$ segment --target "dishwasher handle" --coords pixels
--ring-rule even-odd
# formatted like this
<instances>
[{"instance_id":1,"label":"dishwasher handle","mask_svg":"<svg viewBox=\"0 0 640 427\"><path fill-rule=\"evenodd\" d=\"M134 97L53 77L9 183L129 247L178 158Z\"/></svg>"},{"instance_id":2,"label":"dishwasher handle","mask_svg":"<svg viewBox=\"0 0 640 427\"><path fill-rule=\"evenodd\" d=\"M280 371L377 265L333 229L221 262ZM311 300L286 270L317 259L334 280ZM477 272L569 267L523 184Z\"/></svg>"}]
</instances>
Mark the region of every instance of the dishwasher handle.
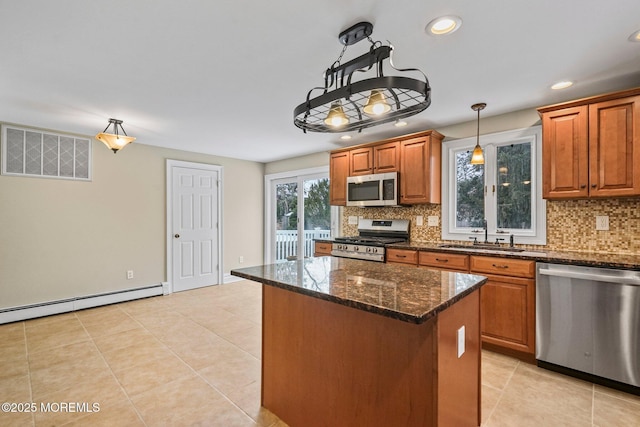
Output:
<instances>
[{"instance_id":1,"label":"dishwasher handle","mask_svg":"<svg viewBox=\"0 0 640 427\"><path fill-rule=\"evenodd\" d=\"M603 274L590 273L562 270L540 268L538 272L543 275L589 280L629 285L640 286L640 278L632 277L627 277Z\"/></svg>"}]
</instances>

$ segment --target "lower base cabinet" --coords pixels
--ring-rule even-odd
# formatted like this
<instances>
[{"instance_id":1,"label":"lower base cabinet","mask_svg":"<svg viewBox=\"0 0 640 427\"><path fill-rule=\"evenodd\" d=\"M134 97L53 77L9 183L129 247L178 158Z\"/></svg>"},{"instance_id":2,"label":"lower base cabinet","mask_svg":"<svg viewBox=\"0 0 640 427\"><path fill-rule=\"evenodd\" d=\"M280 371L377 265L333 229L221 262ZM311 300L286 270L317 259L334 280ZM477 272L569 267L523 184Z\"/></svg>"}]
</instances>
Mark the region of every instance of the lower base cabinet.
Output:
<instances>
[{"instance_id":1,"label":"lower base cabinet","mask_svg":"<svg viewBox=\"0 0 640 427\"><path fill-rule=\"evenodd\" d=\"M487 276L488 280L481 289L481 327L483 347L514 356L534 364L535 358L535 261L478 256L470 256L470 272Z\"/></svg>"},{"instance_id":2,"label":"lower base cabinet","mask_svg":"<svg viewBox=\"0 0 640 427\"><path fill-rule=\"evenodd\" d=\"M314 242L314 257L331 255L332 248L332 244L328 242L316 242L318 241Z\"/></svg>"},{"instance_id":3,"label":"lower base cabinet","mask_svg":"<svg viewBox=\"0 0 640 427\"><path fill-rule=\"evenodd\" d=\"M530 363L535 363L535 261L498 257L456 254L450 253L388 248L386 262L411 265L427 268L453 271L468 272L488 277L488 281L480 289L481 310L481 335L483 348L515 357Z\"/></svg>"}]
</instances>

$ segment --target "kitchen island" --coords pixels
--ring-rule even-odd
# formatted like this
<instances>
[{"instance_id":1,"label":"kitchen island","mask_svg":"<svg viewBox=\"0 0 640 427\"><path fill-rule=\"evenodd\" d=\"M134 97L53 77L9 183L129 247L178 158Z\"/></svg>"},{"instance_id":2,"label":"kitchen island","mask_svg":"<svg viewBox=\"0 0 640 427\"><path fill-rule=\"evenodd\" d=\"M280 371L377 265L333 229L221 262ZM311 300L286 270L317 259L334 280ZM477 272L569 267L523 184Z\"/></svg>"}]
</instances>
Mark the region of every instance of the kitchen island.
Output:
<instances>
[{"instance_id":1,"label":"kitchen island","mask_svg":"<svg viewBox=\"0 0 640 427\"><path fill-rule=\"evenodd\" d=\"M461 273L412 268L381 263L331 257L319 257L234 270L230 274L263 283L262 342L262 405L277 415L292 427L348 426L476 426L480 424L480 313L479 288L486 281L485 277Z\"/></svg>"}]
</instances>

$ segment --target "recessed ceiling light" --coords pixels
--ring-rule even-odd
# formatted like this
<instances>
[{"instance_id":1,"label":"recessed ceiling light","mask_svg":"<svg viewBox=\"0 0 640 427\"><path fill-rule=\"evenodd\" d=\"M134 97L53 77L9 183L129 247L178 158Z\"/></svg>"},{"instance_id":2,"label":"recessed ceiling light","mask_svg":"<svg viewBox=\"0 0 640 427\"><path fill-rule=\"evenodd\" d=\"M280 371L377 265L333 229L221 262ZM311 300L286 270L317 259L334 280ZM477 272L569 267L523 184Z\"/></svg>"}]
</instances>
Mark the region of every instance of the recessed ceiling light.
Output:
<instances>
[{"instance_id":1,"label":"recessed ceiling light","mask_svg":"<svg viewBox=\"0 0 640 427\"><path fill-rule=\"evenodd\" d=\"M436 36L450 34L456 31L462 25L462 21L460 17L452 15L448 15L446 16L438 17L429 22L424 30L428 33L427 34Z\"/></svg>"},{"instance_id":2,"label":"recessed ceiling light","mask_svg":"<svg viewBox=\"0 0 640 427\"><path fill-rule=\"evenodd\" d=\"M340 138L340 139L345 140L350 140L352 138L351 135L342 135Z\"/></svg>"},{"instance_id":3,"label":"recessed ceiling light","mask_svg":"<svg viewBox=\"0 0 640 427\"><path fill-rule=\"evenodd\" d=\"M397 127L402 127L407 125L408 123L406 121L398 119L394 124Z\"/></svg>"},{"instance_id":4,"label":"recessed ceiling light","mask_svg":"<svg viewBox=\"0 0 640 427\"><path fill-rule=\"evenodd\" d=\"M556 83L551 86L551 89L556 90L564 89L569 87L573 85L573 82L571 81L561 81Z\"/></svg>"},{"instance_id":5,"label":"recessed ceiling light","mask_svg":"<svg viewBox=\"0 0 640 427\"><path fill-rule=\"evenodd\" d=\"M640 30L637 31L630 35L628 40L632 42L640 42Z\"/></svg>"}]
</instances>

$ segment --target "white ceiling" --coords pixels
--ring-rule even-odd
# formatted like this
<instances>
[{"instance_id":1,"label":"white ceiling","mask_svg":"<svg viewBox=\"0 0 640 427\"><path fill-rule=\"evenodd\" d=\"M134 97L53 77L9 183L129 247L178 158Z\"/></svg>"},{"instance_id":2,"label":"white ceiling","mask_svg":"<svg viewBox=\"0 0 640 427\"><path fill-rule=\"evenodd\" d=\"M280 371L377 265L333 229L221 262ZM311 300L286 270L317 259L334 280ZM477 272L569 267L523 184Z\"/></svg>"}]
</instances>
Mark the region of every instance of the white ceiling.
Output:
<instances>
[{"instance_id":1,"label":"white ceiling","mask_svg":"<svg viewBox=\"0 0 640 427\"><path fill-rule=\"evenodd\" d=\"M409 127L395 128L390 124L370 128L350 140L350 145L471 120L477 116L469 107L475 102L487 102L483 117L640 85L640 43L628 42L628 37L640 28L640 0L548 0L526 1L482 0L322 0L311 3L298 0L95 0L0 0L0 121L83 134L95 134L105 128L110 117L124 120L124 128L139 143L264 162L347 146L336 134L305 134L293 124L293 109L306 98L307 90L323 84L322 73L337 59L342 47L337 38L340 31L363 19L374 23L373 39L394 44L394 64L400 68L419 68L428 76L432 89L432 104L426 111L408 119ZM456 33L440 38L428 36L423 29L432 18L452 13L461 17L464 25ZM363 53L370 45L366 40L348 48L343 62ZM575 85L563 91L550 91L549 85L563 79L575 80Z\"/></svg>"}]
</instances>

